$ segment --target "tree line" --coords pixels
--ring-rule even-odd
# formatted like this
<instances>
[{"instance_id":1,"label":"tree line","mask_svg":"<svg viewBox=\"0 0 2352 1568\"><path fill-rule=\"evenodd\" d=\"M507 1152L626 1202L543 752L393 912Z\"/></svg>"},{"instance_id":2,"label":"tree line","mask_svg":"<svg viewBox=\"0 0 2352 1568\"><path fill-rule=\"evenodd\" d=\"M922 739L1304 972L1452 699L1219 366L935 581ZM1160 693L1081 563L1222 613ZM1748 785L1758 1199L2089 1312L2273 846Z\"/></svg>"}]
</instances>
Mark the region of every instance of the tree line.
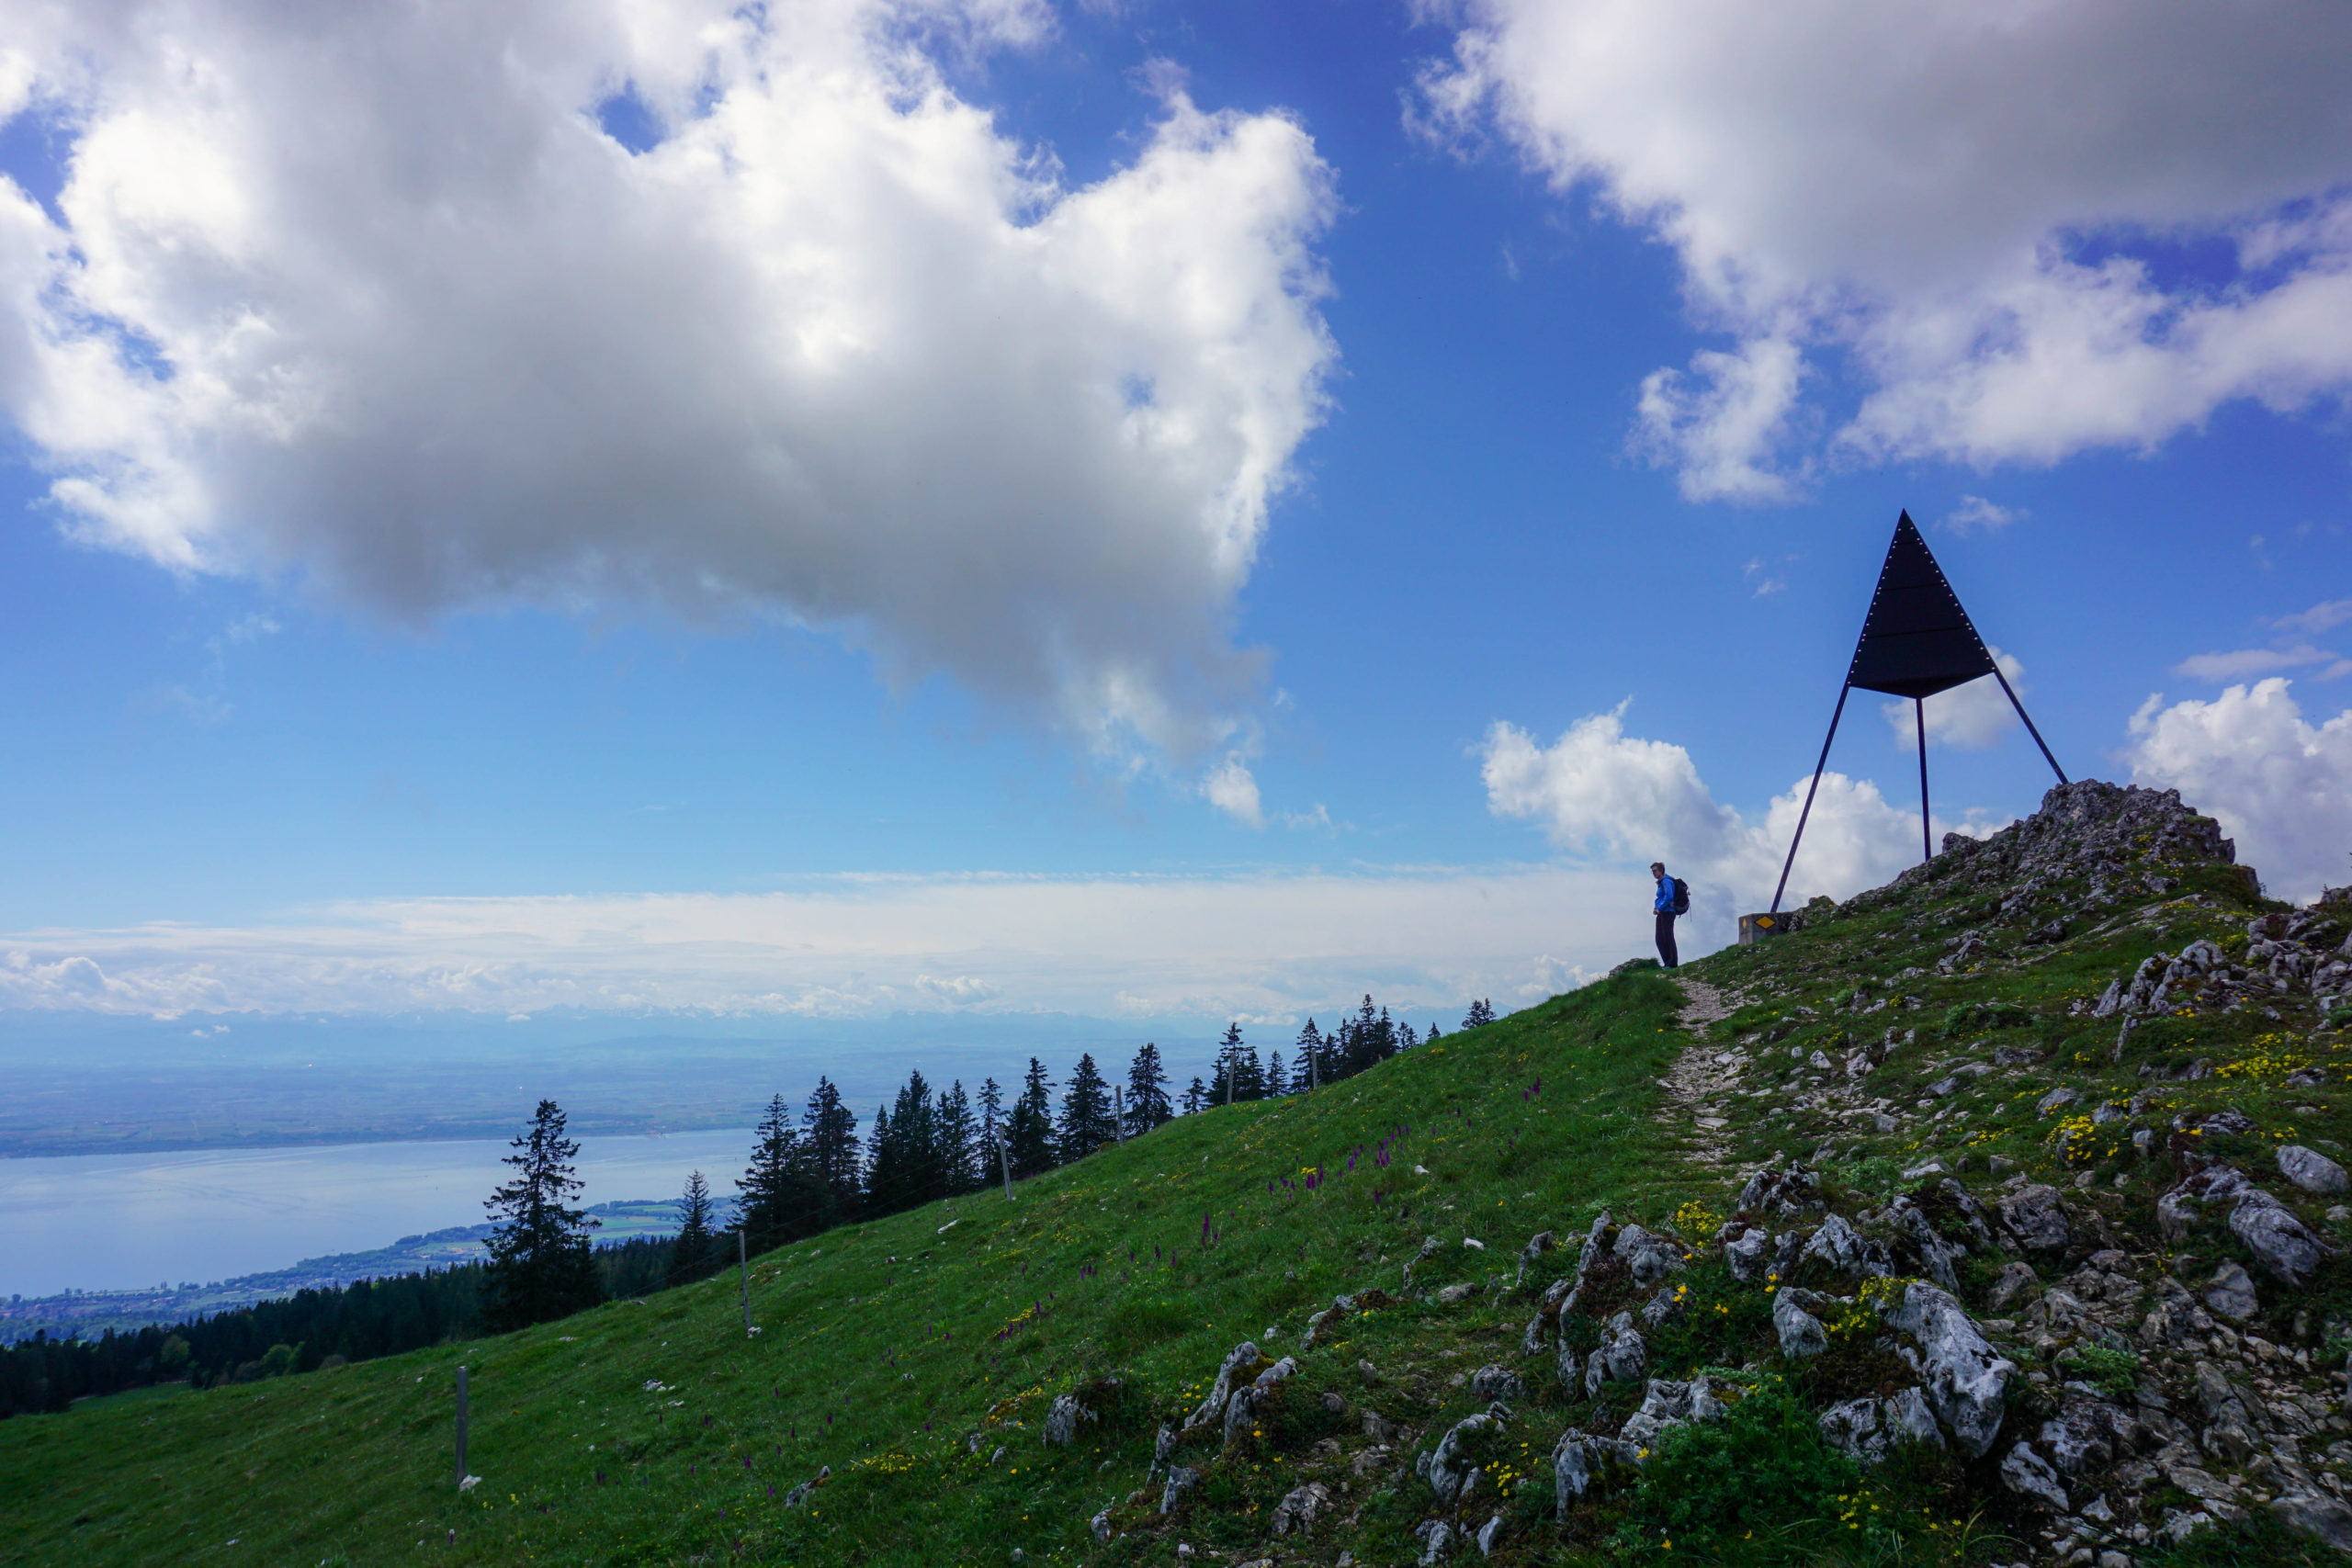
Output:
<instances>
[{"instance_id":1,"label":"tree line","mask_svg":"<svg viewBox=\"0 0 2352 1568\"><path fill-rule=\"evenodd\" d=\"M1173 1098L1160 1050L1146 1042L1115 1086L1084 1052L1059 1089L1034 1055L1011 1099L991 1076L971 1095L958 1080L937 1091L917 1069L861 1134L859 1119L826 1076L797 1113L780 1093L770 1100L728 1214L698 1170L680 1198L677 1235L594 1247L595 1221L577 1207L576 1144L556 1102L543 1099L504 1162L514 1172L485 1202L496 1222L484 1261L297 1294L177 1325L87 1339L36 1337L0 1351L0 1416L64 1408L75 1398L183 1378L198 1387L319 1369L549 1321L607 1300L639 1296L716 1273L737 1251L728 1234L740 1229L745 1251L762 1253L826 1230L1040 1174L1212 1106L1312 1092L1442 1036L1436 1023L1419 1035L1367 997L1330 1032L1307 1020L1287 1057L1278 1048L1263 1058L1231 1022L1210 1071ZM1493 1021L1484 998L1471 1005L1464 1028Z\"/></svg>"}]
</instances>

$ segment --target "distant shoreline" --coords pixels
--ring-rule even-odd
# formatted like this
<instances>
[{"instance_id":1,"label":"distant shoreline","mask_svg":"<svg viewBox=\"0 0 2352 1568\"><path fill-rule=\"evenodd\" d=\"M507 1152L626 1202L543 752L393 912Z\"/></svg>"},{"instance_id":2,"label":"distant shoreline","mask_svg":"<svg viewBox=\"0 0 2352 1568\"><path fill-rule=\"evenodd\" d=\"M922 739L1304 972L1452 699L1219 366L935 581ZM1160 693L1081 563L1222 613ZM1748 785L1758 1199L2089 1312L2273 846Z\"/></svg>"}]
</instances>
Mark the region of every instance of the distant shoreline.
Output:
<instances>
[{"instance_id":1,"label":"distant shoreline","mask_svg":"<svg viewBox=\"0 0 2352 1568\"><path fill-rule=\"evenodd\" d=\"M483 1223L409 1235L380 1248L307 1258L288 1267L187 1288L77 1291L31 1298L0 1299L0 1345L14 1344L45 1329L52 1338L74 1335L93 1338L110 1328L120 1332L232 1311L309 1289L338 1288L362 1280L381 1279L477 1261L486 1255L481 1244L494 1227ZM600 1244L674 1235L675 1199L612 1201L589 1206L585 1212L601 1222L594 1239Z\"/></svg>"},{"instance_id":2,"label":"distant shoreline","mask_svg":"<svg viewBox=\"0 0 2352 1568\"><path fill-rule=\"evenodd\" d=\"M0 1134L0 1160L227 1152L424 1143L508 1142L514 1133L512 1118L494 1122L463 1123L408 1131L361 1130L241 1134L195 1137L121 1138L64 1137L39 1142ZM716 1113L708 1119L666 1119L659 1126L615 1119L574 1118L571 1130L575 1137L660 1138L673 1134L730 1130L746 1125L740 1111Z\"/></svg>"}]
</instances>

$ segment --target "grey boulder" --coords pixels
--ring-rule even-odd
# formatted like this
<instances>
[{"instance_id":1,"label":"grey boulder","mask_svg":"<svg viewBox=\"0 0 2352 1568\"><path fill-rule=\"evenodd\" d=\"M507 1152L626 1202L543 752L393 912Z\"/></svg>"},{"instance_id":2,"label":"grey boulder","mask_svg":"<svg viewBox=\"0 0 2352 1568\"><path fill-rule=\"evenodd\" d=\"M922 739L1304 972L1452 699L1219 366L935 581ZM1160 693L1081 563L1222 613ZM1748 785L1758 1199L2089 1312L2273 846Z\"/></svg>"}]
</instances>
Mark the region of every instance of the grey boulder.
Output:
<instances>
[{"instance_id":1,"label":"grey boulder","mask_svg":"<svg viewBox=\"0 0 2352 1568\"><path fill-rule=\"evenodd\" d=\"M1086 1407L1074 1394L1065 1393L1057 1397L1049 1407L1044 1425L1043 1437L1046 1444L1068 1447L1074 1439L1080 1423L1098 1421L1096 1414Z\"/></svg>"},{"instance_id":2,"label":"grey boulder","mask_svg":"<svg viewBox=\"0 0 2352 1568\"><path fill-rule=\"evenodd\" d=\"M1999 1432L2006 1407L2006 1390L2017 1368L1996 1351L1961 1304L1946 1292L1918 1280L1907 1285L1900 1301L1882 1310L1883 1320L1913 1338L1920 1348L1926 1401L1965 1457L1974 1460L1989 1450Z\"/></svg>"},{"instance_id":3,"label":"grey boulder","mask_svg":"<svg viewBox=\"0 0 2352 1568\"><path fill-rule=\"evenodd\" d=\"M2290 1532L2328 1544L2341 1551L2352 1551L2352 1510L2341 1502L2323 1495L2305 1492L2282 1495L2269 1505L2272 1513Z\"/></svg>"},{"instance_id":4,"label":"grey boulder","mask_svg":"<svg viewBox=\"0 0 2352 1568\"><path fill-rule=\"evenodd\" d=\"M2278 1149L2276 1157L2280 1172L2297 1188L2308 1193L2323 1196L2343 1193L2352 1185L2352 1180L2344 1167L2324 1154L2300 1145L2288 1145Z\"/></svg>"},{"instance_id":5,"label":"grey boulder","mask_svg":"<svg viewBox=\"0 0 2352 1568\"><path fill-rule=\"evenodd\" d=\"M2003 1459L1999 1470L2000 1480L2007 1490L2062 1515L2068 1509L2068 1498L2064 1488L2052 1464L2028 1445L2021 1442L2014 1446Z\"/></svg>"},{"instance_id":6,"label":"grey boulder","mask_svg":"<svg viewBox=\"0 0 2352 1568\"><path fill-rule=\"evenodd\" d=\"M1308 1482L1287 1494L1274 1510L1271 1521L1272 1533L1277 1536L1296 1532L1302 1533L1311 1529L1317 1517L1329 1508L1333 1497L1329 1491L1321 1482Z\"/></svg>"},{"instance_id":7,"label":"grey boulder","mask_svg":"<svg viewBox=\"0 0 2352 1568\"><path fill-rule=\"evenodd\" d=\"M2216 1270L2202 1292L2205 1303L2215 1314L2235 1322L2245 1322L2256 1313L2258 1303L2254 1283L2244 1269L2234 1262L2224 1262Z\"/></svg>"},{"instance_id":8,"label":"grey boulder","mask_svg":"<svg viewBox=\"0 0 2352 1568\"><path fill-rule=\"evenodd\" d=\"M1571 1427L1559 1439L1553 1453L1557 1514L1564 1519L1573 1502L1581 1499L1612 1477L1638 1468L1643 1460L1639 1449L1616 1438L1591 1435Z\"/></svg>"},{"instance_id":9,"label":"grey boulder","mask_svg":"<svg viewBox=\"0 0 2352 1568\"><path fill-rule=\"evenodd\" d=\"M2055 1190L2046 1185L2030 1184L2002 1199L1996 1207L2001 1222L2026 1251L2046 1255L2063 1253L2071 1240L2071 1229L2064 1204Z\"/></svg>"},{"instance_id":10,"label":"grey boulder","mask_svg":"<svg viewBox=\"0 0 2352 1568\"><path fill-rule=\"evenodd\" d=\"M1636 1382L1643 1380L1646 1366L1646 1343L1634 1327L1631 1313L1620 1312L1603 1326L1603 1343L1591 1355L1586 1366L1584 1386L1588 1397L1594 1396L1605 1383Z\"/></svg>"},{"instance_id":11,"label":"grey boulder","mask_svg":"<svg viewBox=\"0 0 2352 1568\"><path fill-rule=\"evenodd\" d=\"M1784 1286L1775 1293L1772 1315L1782 1356L1795 1360L1822 1354L1827 1348L1826 1331L1821 1321L1805 1309L1810 1305L1823 1304L1827 1299L1815 1293Z\"/></svg>"},{"instance_id":12,"label":"grey boulder","mask_svg":"<svg viewBox=\"0 0 2352 1568\"><path fill-rule=\"evenodd\" d=\"M1689 1422L1705 1422L1719 1418L1728 1407L1717 1397L1715 1383L1706 1377L1688 1381L1651 1380L1647 1382L1644 1403L1626 1419L1620 1432L1621 1439L1643 1450L1654 1446L1658 1436L1668 1427Z\"/></svg>"},{"instance_id":13,"label":"grey boulder","mask_svg":"<svg viewBox=\"0 0 2352 1568\"><path fill-rule=\"evenodd\" d=\"M1472 1374L1469 1386L1475 1397L1490 1402L1498 1400L1516 1403L1524 1401L1527 1395L1526 1381L1517 1373L1498 1365L1490 1364L1481 1367Z\"/></svg>"}]
</instances>

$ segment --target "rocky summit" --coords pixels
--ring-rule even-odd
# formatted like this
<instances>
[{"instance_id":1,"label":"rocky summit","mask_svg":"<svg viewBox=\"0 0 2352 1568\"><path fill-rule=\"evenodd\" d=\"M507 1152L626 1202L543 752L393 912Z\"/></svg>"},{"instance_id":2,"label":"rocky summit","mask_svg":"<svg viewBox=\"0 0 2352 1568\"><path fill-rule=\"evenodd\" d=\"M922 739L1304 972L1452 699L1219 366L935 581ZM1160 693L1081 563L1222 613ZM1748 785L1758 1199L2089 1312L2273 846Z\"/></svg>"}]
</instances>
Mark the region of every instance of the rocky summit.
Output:
<instances>
[{"instance_id":1,"label":"rocky summit","mask_svg":"<svg viewBox=\"0 0 2352 1568\"><path fill-rule=\"evenodd\" d=\"M2052 790L2036 813L1841 904L1816 899L1785 934L1662 973L1647 961L1306 1095L1193 1114L1040 1178L780 1247L747 1271L513 1335L300 1377L0 1424L7 1561L129 1562L192 1559L199 1538L272 1562L1286 1564L1726 1562L2097 1565L2329 1562L2352 1551L2352 1176L2347 1176L2352 900L2270 901L2216 824L2171 794L2085 781ZM471 1368L478 1485L450 1485L450 1376Z\"/></svg>"}]
</instances>

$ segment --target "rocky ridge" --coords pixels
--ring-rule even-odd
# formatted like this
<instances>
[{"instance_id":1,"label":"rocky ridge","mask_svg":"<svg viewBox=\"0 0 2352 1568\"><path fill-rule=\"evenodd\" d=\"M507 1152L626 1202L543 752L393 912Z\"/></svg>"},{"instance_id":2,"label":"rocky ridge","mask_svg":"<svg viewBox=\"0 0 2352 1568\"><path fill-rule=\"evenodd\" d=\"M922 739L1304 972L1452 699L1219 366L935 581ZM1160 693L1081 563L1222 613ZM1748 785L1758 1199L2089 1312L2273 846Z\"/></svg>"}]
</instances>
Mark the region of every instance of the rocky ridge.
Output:
<instances>
[{"instance_id":1,"label":"rocky ridge","mask_svg":"<svg viewBox=\"0 0 2352 1568\"><path fill-rule=\"evenodd\" d=\"M2297 1119L2339 1124L2352 952L2341 898L2300 910L2266 905L2217 826L2165 793L2086 782L2053 789L2035 816L1982 840L1949 836L1936 860L1840 907L1816 902L1795 938L1707 960L1684 976L1693 1042L1662 1087L1702 1194L1668 1220L1611 1215L1535 1234L1502 1274L1416 1289L1415 1271L1483 1243L1428 1237L1396 1281L1341 1296L1306 1319L1294 1357L1238 1344L1195 1409L1159 1427L1150 1481L1094 1517L1098 1540L1179 1532L1208 1474L1283 1418L1285 1401L1315 1400L1329 1427L1267 1522L1268 1564L1402 1508L1420 1563L1587 1543L1639 1493L1655 1456L1761 1399L1797 1397L1824 1449L1866 1472L1928 1458L1994 1524L1976 1560L2125 1568L2260 1514L2299 1540L2352 1552L2352 1322L2346 1322L2347 1177L2328 1139L2290 1140L2281 1094ZM1306 1392L1302 1365L1345 1362L1348 1322L1381 1311L1452 1316L1497 1352L1444 1382L1457 1408L1416 1426L1380 1414L1383 1371L1361 1359L1349 1370L1363 1396ZM1823 953L1844 927L1879 960L1868 965ZM1705 1196L1725 1162L1746 1154L1742 1177Z\"/></svg>"}]
</instances>

